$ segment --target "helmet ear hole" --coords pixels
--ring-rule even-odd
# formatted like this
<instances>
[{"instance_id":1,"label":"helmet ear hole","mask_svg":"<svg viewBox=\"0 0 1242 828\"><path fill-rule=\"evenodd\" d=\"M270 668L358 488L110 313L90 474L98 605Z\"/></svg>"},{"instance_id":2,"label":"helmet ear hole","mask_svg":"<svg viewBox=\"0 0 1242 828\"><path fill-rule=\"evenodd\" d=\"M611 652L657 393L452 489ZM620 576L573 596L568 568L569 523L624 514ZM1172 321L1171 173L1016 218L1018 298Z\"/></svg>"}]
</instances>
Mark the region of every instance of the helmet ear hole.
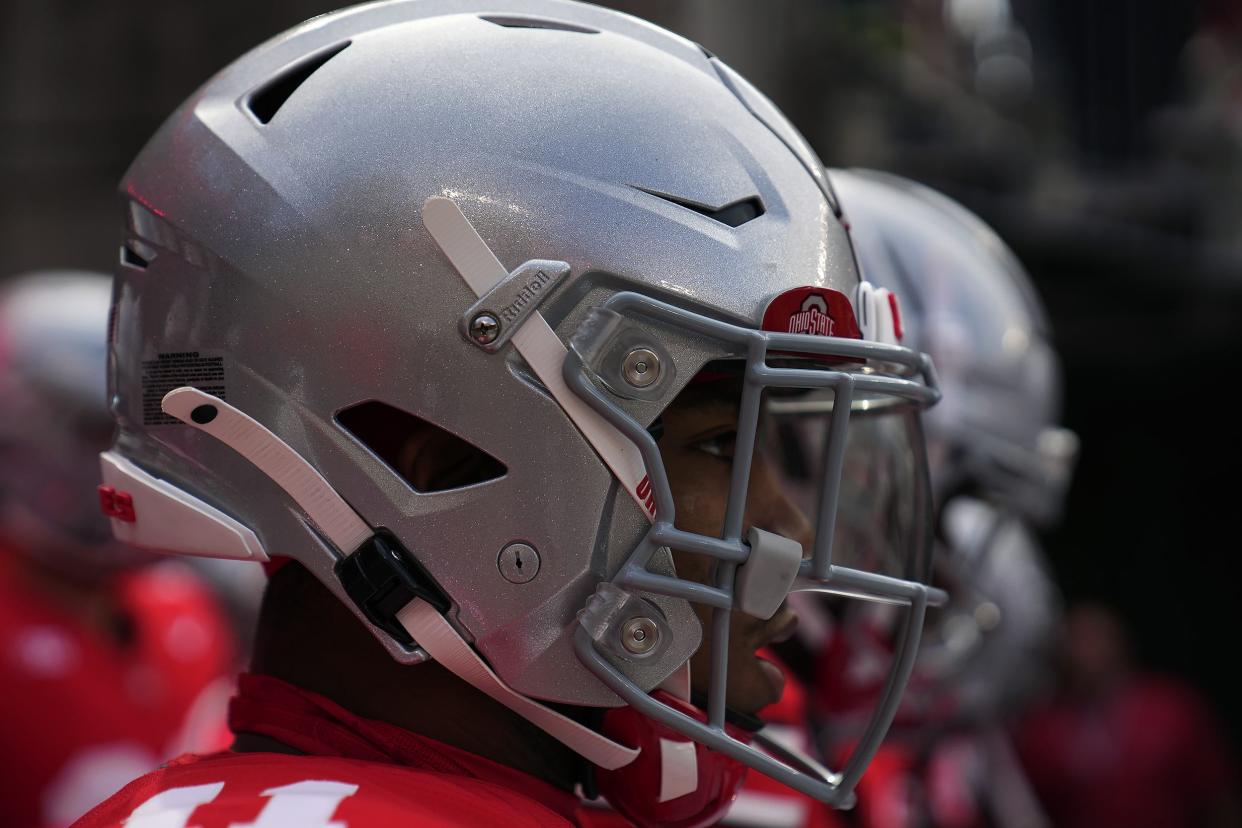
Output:
<instances>
[{"instance_id":1,"label":"helmet ear hole","mask_svg":"<svg viewBox=\"0 0 1242 828\"><path fill-rule=\"evenodd\" d=\"M435 424L383 402L372 400L346 408L337 414L336 419L340 426L375 455L417 492L428 493L447 491L484 483L504 476L508 470L499 460L465 440Z\"/></svg>"}]
</instances>

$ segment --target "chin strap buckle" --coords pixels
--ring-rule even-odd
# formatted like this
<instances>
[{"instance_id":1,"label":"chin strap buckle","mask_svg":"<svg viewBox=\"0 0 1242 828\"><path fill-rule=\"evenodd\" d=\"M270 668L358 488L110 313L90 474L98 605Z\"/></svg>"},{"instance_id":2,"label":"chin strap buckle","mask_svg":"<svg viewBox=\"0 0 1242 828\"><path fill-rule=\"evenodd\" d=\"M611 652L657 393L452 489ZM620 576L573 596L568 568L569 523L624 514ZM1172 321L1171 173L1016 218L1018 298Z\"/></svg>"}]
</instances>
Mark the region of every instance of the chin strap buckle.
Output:
<instances>
[{"instance_id":1,"label":"chin strap buckle","mask_svg":"<svg viewBox=\"0 0 1242 828\"><path fill-rule=\"evenodd\" d=\"M415 598L421 598L441 613L448 610L449 602L427 574L393 536L383 533L373 536L335 565L334 570L346 592L371 623L382 629L403 645L414 645L414 641L397 618L397 614Z\"/></svg>"}]
</instances>

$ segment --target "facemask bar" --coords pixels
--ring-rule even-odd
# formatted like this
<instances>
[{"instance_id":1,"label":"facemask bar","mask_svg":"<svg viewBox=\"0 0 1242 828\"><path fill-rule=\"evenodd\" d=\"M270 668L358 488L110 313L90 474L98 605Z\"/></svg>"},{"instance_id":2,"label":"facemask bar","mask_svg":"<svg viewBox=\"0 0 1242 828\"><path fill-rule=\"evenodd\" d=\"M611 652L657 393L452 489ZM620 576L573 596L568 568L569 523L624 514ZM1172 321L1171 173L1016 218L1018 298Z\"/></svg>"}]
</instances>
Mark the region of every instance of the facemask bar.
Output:
<instances>
[{"instance_id":1,"label":"facemask bar","mask_svg":"<svg viewBox=\"0 0 1242 828\"><path fill-rule=\"evenodd\" d=\"M640 448L657 511L652 526L610 583L623 590L653 592L712 606L712 660L706 725L676 711L647 695L602 654L585 617L573 639L578 657L600 680L638 711L797 790L831 805L844 806L891 724L912 670L928 602L943 603L944 593L919 582L832 565L832 547L846 433L854 391L885 395L926 408L940 399L934 370L928 356L896 346L844 338L764 332L726 323L634 293L626 292L610 297L604 308L623 315L642 316L742 348L747 355L730 487L722 538L680 531L674 525L674 503L660 451L653 436L593 383L578 351L571 349L562 363L565 384ZM751 553L742 536L750 474L756 442L764 388L831 388L836 396L832 411L820 497L820 516L811 557L802 562L798 577L789 591L818 590L908 606L894 656L894 664L870 722L841 774L835 774L811 762L798 762L801 771L727 735L724 728L730 612L734 609L734 577ZM647 563L660 547L712 556L715 560L710 585L647 572ZM886 371L862 367L858 370L779 368L766 364L770 353L858 360ZM925 500L930 487L924 456L921 461ZM926 525L926 502L917 518ZM930 525L923 542L930 542Z\"/></svg>"}]
</instances>

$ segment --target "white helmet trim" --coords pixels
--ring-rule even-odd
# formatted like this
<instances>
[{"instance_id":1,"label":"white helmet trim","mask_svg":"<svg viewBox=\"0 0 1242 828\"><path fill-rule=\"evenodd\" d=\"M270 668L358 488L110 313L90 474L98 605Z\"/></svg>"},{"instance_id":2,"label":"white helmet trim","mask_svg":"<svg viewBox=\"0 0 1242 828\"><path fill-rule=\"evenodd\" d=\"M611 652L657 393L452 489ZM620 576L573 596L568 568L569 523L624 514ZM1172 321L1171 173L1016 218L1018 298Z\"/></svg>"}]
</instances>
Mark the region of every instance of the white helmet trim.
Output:
<instances>
[{"instance_id":1,"label":"white helmet trim","mask_svg":"<svg viewBox=\"0 0 1242 828\"><path fill-rule=\"evenodd\" d=\"M103 484L132 497L135 520L111 519L113 533L117 540L136 546L174 554L264 562L270 560L256 534L248 527L166 481L154 477L113 451L100 453L101 475Z\"/></svg>"}]
</instances>

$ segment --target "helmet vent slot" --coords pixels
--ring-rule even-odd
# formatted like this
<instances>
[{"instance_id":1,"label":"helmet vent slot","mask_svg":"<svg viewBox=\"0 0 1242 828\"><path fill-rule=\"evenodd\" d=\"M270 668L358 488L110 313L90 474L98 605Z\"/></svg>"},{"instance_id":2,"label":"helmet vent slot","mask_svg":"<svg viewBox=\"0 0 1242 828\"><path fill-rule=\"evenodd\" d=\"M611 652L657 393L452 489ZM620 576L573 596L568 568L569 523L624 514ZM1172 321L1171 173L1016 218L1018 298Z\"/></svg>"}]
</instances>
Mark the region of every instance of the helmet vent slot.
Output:
<instances>
[{"instance_id":1,"label":"helmet vent slot","mask_svg":"<svg viewBox=\"0 0 1242 828\"><path fill-rule=\"evenodd\" d=\"M635 187L635 189L705 216L710 219L734 228L738 227L762 216L766 212L763 204L757 195L739 200L718 208L714 208L678 197L641 187Z\"/></svg>"},{"instance_id":2,"label":"helmet vent slot","mask_svg":"<svg viewBox=\"0 0 1242 828\"><path fill-rule=\"evenodd\" d=\"M302 84L329 61L349 46L350 40L315 53L288 67L276 76L250 93L246 101L246 106L259 122L265 124L269 123L281 108Z\"/></svg>"},{"instance_id":3,"label":"helmet vent slot","mask_svg":"<svg viewBox=\"0 0 1242 828\"><path fill-rule=\"evenodd\" d=\"M510 28L543 29L588 34L599 34L599 30L577 24L551 19L519 15L480 15L480 19L501 27Z\"/></svg>"},{"instance_id":4,"label":"helmet vent slot","mask_svg":"<svg viewBox=\"0 0 1242 828\"><path fill-rule=\"evenodd\" d=\"M372 399L344 409L336 415L337 423L417 492L430 493L454 490L487 482L504 476L508 470L501 462L469 442L437 425L398 408Z\"/></svg>"},{"instance_id":5,"label":"helmet vent slot","mask_svg":"<svg viewBox=\"0 0 1242 828\"><path fill-rule=\"evenodd\" d=\"M121 263L128 267L144 270L148 268L149 264L148 259L138 254L129 243L122 245L120 253Z\"/></svg>"}]
</instances>

